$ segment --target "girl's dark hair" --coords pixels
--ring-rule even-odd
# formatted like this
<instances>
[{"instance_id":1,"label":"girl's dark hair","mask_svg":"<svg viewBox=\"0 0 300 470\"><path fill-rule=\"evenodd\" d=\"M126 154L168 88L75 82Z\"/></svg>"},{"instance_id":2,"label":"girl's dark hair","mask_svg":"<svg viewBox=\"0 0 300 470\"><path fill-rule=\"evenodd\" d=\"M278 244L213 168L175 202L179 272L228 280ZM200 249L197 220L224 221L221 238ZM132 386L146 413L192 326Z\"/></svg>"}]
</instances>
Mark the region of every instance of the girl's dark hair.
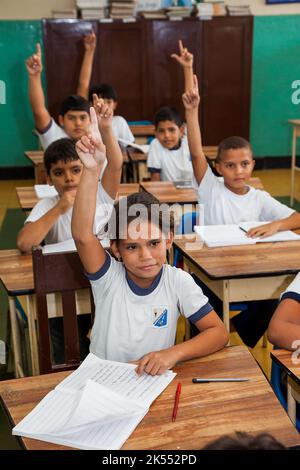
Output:
<instances>
[{"instance_id":1,"label":"girl's dark hair","mask_svg":"<svg viewBox=\"0 0 300 470\"><path fill-rule=\"evenodd\" d=\"M286 447L282 443L275 439L272 435L267 433L263 433L253 436L244 432L236 432L234 436L226 435L221 437L205 446L200 450L286 450Z\"/></svg>"},{"instance_id":2,"label":"girl's dark hair","mask_svg":"<svg viewBox=\"0 0 300 470\"><path fill-rule=\"evenodd\" d=\"M159 227L163 234L167 236L169 232L174 233L174 218L167 204L160 204L156 198L146 191L142 191L137 193L134 193L125 198L122 198L115 203L111 218L104 229L110 239L117 242L124 237L131 222L138 220L147 220Z\"/></svg>"},{"instance_id":3,"label":"girl's dark hair","mask_svg":"<svg viewBox=\"0 0 300 470\"><path fill-rule=\"evenodd\" d=\"M44 156L44 165L49 176L52 165L56 163L61 160L65 163L69 161L78 160L80 159L76 151L75 144L70 138L64 138L57 140L50 144L45 151Z\"/></svg>"},{"instance_id":4,"label":"girl's dark hair","mask_svg":"<svg viewBox=\"0 0 300 470\"><path fill-rule=\"evenodd\" d=\"M249 142L245 139L241 137L237 136L233 136L226 138L219 143L218 150L216 160L216 162L219 162L223 159L221 158L223 152L231 149L238 149L245 148L249 149L252 154L252 148Z\"/></svg>"}]
</instances>

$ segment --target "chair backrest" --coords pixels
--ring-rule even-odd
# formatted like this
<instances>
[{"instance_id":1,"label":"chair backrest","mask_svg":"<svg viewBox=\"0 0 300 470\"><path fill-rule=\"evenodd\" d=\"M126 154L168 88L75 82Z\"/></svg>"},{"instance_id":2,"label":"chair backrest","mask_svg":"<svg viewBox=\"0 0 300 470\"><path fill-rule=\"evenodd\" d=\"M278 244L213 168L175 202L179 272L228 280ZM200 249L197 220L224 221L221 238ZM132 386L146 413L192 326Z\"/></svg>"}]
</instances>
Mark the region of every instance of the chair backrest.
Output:
<instances>
[{"instance_id":1,"label":"chair backrest","mask_svg":"<svg viewBox=\"0 0 300 470\"><path fill-rule=\"evenodd\" d=\"M41 247L35 247L33 250L33 266L37 311L38 334L39 356L40 374L76 368L80 363L80 354L78 332L75 291L88 288L90 291L91 307L93 316L94 308L93 297L91 293L90 283L84 274L84 270L77 252L55 253L43 254ZM61 293L64 336L65 350L65 363L57 365L52 364L47 299L47 293Z\"/></svg>"}]
</instances>

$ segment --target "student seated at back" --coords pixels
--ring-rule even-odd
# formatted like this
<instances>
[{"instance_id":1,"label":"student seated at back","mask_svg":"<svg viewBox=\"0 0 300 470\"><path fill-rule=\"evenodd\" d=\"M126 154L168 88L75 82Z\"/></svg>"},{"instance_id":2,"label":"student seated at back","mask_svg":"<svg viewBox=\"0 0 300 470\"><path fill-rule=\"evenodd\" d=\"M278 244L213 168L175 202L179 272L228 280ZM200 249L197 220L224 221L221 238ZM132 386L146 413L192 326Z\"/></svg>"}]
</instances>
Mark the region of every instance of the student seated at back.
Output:
<instances>
[{"instance_id":1,"label":"student seated at back","mask_svg":"<svg viewBox=\"0 0 300 470\"><path fill-rule=\"evenodd\" d=\"M204 225L237 224L247 221L265 221L265 224L250 229L246 235L250 237L266 237L279 231L300 228L300 214L294 210L279 202L264 191L253 188L247 184L253 170L255 163L250 143L242 137L230 137L225 139L219 144L216 162L216 168L223 180L214 175L206 160L203 150L198 115L200 99L197 80L190 67L190 53L182 47L180 64L185 68L186 63L189 71L185 71L185 90L189 90L182 96L186 112L188 141L191 154L195 180L198 186L199 202L204 205ZM243 340L248 345L253 347L264 332L276 307L276 301L269 301L249 302L249 308L233 318L233 324ZM212 301L215 306L219 299L215 298L215 303ZM192 89L187 89L192 82ZM216 308L217 312L221 308Z\"/></svg>"},{"instance_id":2,"label":"student seated at back","mask_svg":"<svg viewBox=\"0 0 300 470\"><path fill-rule=\"evenodd\" d=\"M149 193L136 193L120 200L115 206L108 229L113 257L105 251L94 236L92 230L98 181L98 174L105 159L105 148L96 147L94 140L81 139L75 146L84 166L74 206L72 221L72 232L81 260L91 282L95 304L95 320L91 336L91 351L100 358L125 362L134 361L138 364L136 370L138 374L146 373L152 375L161 374L178 362L209 354L225 346L228 336L224 325L213 310L207 299L188 273L166 264L166 251L171 247L173 235L173 225L168 208L164 205L160 207L158 201ZM191 320L200 331L199 335L188 341L174 346L177 322L180 313Z\"/></svg>"},{"instance_id":3,"label":"student seated at back","mask_svg":"<svg viewBox=\"0 0 300 470\"><path fill-rule=\"evenodd\" d=\"M42 66L41 48L39 44L36 45L36 53L27 59L26 64L29 80L29 97L32 110L34 117L36 132L39 137L42 148L45 149L53 142L61 138L66 137L76 141L88 132L90 124L89 113L90 103L81 96L75 95L68 96L61 105L59 116L59 126L54 120L46 107L44 94L41 80Z\"/></svg>"},{"instance_id":4,"label":"student seated at back","mask_svg":"<svg viewBox=\"0 0 300 470\"><path fill-rule=\"evenodd\" d=\"M280 302L270 322L268 330L268 340L275 346L290 350L294 350L300 346L300 273L299 273L283 293L281 296Z\"/></svg>"},{"instance_id":5,"label":"student seated at back","mask_svg":"<svg viewBox=\"0 0 300 470\"><path fill-rule=\"evenodd\" d=\"M154 121L155 125L155 139L151 142L147 162L148 170L151 174L151 181L192 181L193 172L189 149L185 133L184 123L180 115L174 108L168 107L163 107L156 113Z\"/></svg>"}]
</instances>

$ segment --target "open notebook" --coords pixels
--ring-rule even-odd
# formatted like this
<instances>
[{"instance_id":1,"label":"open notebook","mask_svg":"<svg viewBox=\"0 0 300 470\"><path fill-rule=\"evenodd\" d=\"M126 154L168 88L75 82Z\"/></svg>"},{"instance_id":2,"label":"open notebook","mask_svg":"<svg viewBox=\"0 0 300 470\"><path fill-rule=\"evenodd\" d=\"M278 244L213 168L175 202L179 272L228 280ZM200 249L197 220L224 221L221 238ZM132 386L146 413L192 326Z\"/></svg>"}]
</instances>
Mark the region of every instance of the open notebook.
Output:
<instances>
[{"instance_id":1,"label":"open notebook","mask_svg":"<svg viewBox=\"0 0 300 470\"><path fill-rule=\"evenodd\" d=\"M268 223L269 222L258 222L252 221L250 222L243 222L238 225L233 224L223 225L194 226L194 230L205 243L209 247L227 246L236 245L247 245L265 242L294 241L300 240L300 236L290 230L278 232L275 234L265 238L249 238L241 228L247 231L251 228Z\"/></svg>"},{"instance_id":2,"label":"open notebook","mask_svg":"<svg viewBox=\"0 0 300 470\"><path fill-rule=\"evenodd\" d=\"M103 360L90 353L78 369L57 385L55 389L48 393L43 399L13 430L14 435L32 438L81 449L102 449L111 450L120 449L135 428L147 413L152 402L163 391L176 375L170 370L159 376L152 376L145 374L139 377L135 371L136 365Z\"/></svg>"},{"instance_id":3,"label":"open notebook","mask_svg":"<svg viewBox=\"0 0 300 470\"><path fill-rule=\"evenodd\" d=\"M77 249L75 243L73 239L69 239L64 241L43 246L42 250L44 254L51 253L69 252L73 251L77 251ZM103 247L104 248L108 248L110 247L110 243L109 239L103 239L99 241Z\"/></svg>"},{"instance_id":4,"label":"open notebook","mask_svg":"<svg viewBox=\"0 0 300 470\"><path fill-rule=\"evenodd\" d=\"M47 184L40 184L38 185L34 185L35 192L37 197L41 199L46 198L48 198L59 195L55 188L54 186L51 186Z\"/></svg>"},{"instance_id":5,"label":"open notebook","mask_svg":"<svg viewBox=\"0 0 300 470\"><path fill-rule=\"evenodd\" d=\"M118 138L118 141L122 146L127 147L125 146L130 146L146 154L148 153L149 149L149 145L147 144L140 145L126 140L121 138Z\"/></svg>"}]
</instances>

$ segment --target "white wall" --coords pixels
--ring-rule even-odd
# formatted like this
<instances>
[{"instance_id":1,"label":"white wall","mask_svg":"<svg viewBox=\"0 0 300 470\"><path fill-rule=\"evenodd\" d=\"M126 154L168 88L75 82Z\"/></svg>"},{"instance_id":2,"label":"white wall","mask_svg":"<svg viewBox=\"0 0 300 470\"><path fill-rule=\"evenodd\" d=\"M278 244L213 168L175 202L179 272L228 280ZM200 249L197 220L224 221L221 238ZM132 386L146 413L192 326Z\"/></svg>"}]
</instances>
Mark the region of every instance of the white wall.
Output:
<instances>
[{"instance_id":1,"label":"white wall","mask_svg":"<svg viewBox=\"0 0 300 470\"><path fill-rule=\"evenodd\" d=\"M296 14L300 14L300 3L283 4L273 5L267 5L264 0L226 0L225 3L232 5L250 5L250 8L253 15L267 15L265 16L271 15Z\"/></svg>"},{"instance_id":2,"label":"white wall","mask_svg":"<svg viewBox=\"0 0 300 470\"><path fill-rule=\"evenodd\" d=\"M75 0L0 0L0 20L8 19L21 20L25 19L29 19L52 18L52 10L58 9L75 8Z\"/></svg>"}]
</instances>

